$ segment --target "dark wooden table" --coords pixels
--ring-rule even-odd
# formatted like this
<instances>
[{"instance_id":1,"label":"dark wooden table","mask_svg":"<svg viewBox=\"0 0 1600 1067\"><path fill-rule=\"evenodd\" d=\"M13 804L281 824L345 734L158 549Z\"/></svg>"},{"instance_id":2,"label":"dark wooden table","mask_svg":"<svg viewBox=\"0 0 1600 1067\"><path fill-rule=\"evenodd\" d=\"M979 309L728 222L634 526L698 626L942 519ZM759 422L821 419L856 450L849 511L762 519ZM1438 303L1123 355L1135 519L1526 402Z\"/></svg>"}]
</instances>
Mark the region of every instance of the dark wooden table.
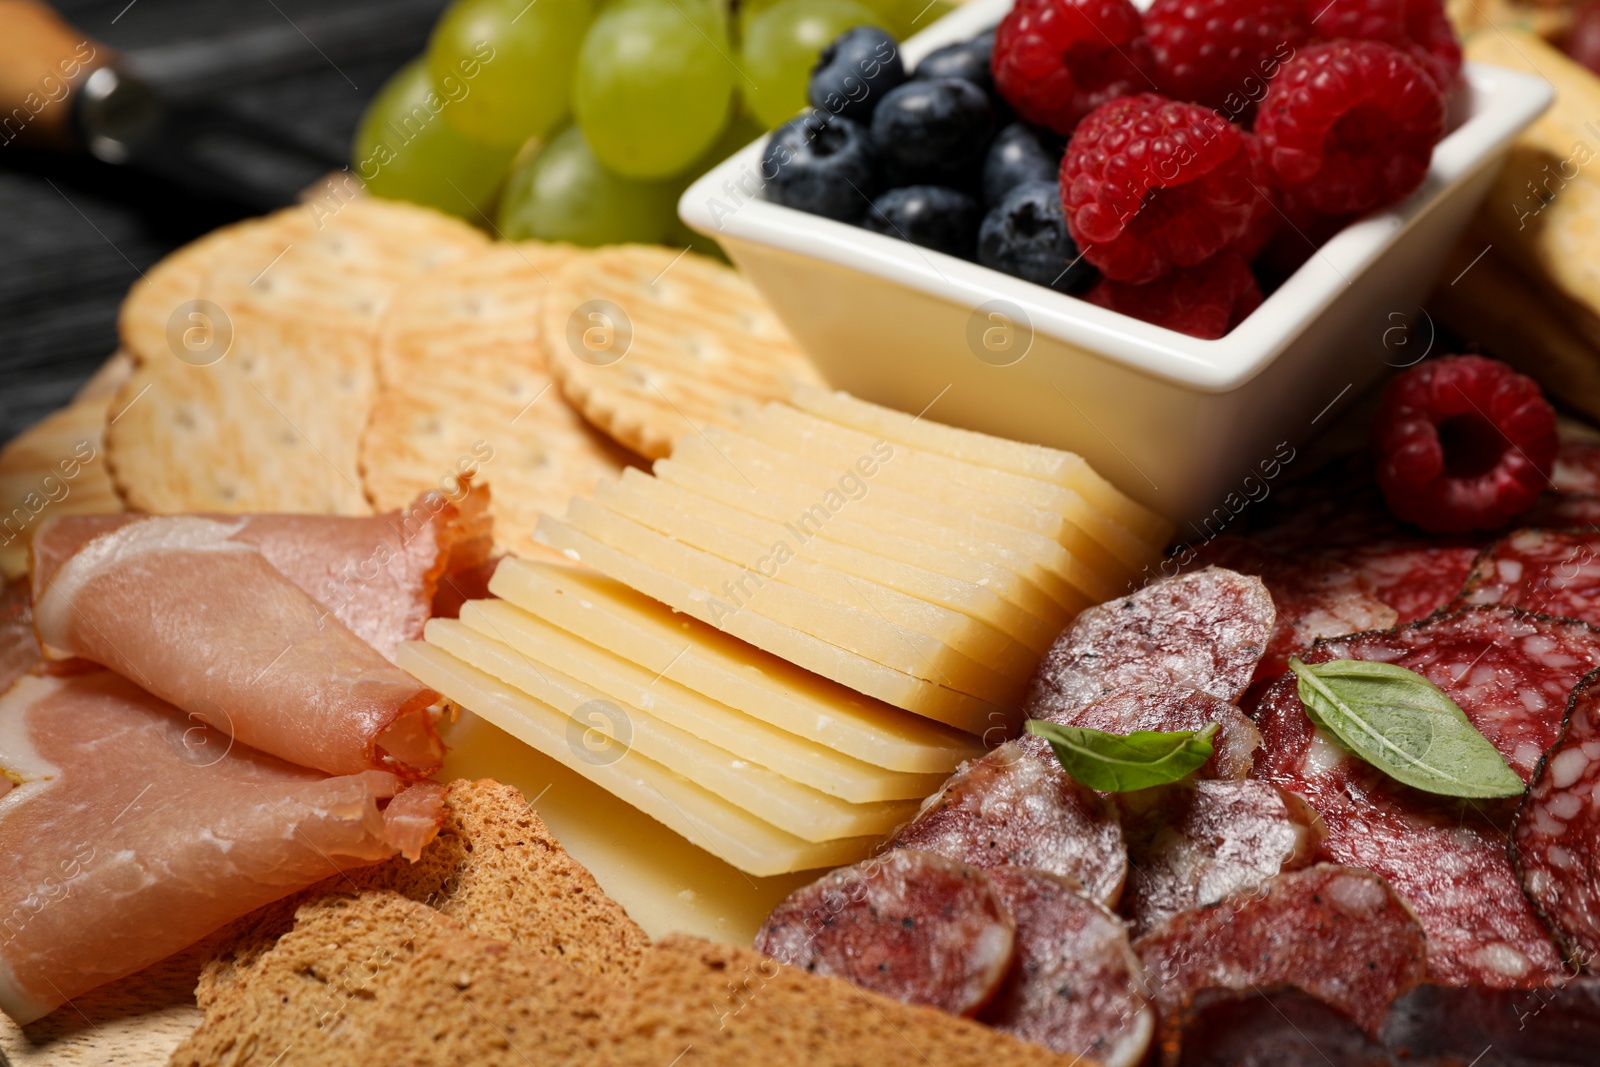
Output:
<instances>
[{"instance_id":1,"label":"dark wooden table","mask_svg":"<svg viewBox=\"0 0 1600 1067\"><path fill-rule=\"evenodd\" d=\"M115 348L115 312L129 285L166 253L216 226L250 213L231 203L197 196L132 173L86 160L34 153L0 145L0 443L60 405ZM124 52L138 68L161 72L164 88L179 96L202 96L267 125L289 128L343 157L362 109L386 77L421 50L443 0L68 0L58 0L58 9L84 33Z\"/></svg>"}]
</instances>

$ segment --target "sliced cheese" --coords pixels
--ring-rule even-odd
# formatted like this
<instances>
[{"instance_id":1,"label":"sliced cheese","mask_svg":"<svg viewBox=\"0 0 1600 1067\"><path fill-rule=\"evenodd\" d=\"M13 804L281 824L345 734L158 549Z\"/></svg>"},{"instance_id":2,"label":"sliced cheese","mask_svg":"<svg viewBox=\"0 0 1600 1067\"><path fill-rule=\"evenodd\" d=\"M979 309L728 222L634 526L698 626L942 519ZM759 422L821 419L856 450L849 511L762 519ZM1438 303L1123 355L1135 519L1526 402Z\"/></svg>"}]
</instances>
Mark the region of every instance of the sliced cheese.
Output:
<instances>
[{"instance_id":1,"label":"sliced cheese","mask_svg":"<svg viewBox=\"0 0 1600 1067\"><path fill-rule=\"evenodd\" d=\"M980 736L991 730L1014 731L1021 718L1014 705L997 704L892 668L753 611L713 613L708 593L697 584L644 562L631 553L601 541L561 521L543 516L535 536L542 542L673 608L800 666L890 704Z\"/></svg>"},{"instance_id":2,"label":"sliced cheese","mask_svg":"<svg viewBox=\"0 0 1600 1067\"><path fill-rule=\"evenodd\" d=\"M940 788L944 774L909 774L876 767L776 727L759 718L706 697L590 643L503 600L470 601L461 608L460 623L517 651L541 669L556 670L627 708L637 708L734 756L834 797L859 805L887 801L920 800ZM563 704L537 691L528 692L565 711ZM674 766L665 756L660 762Z\"/></svg>"},{"instance_id":3,"label":"sliced cheese","mask_svg":"<svg viewBox=\"0 0 1600 1067\"><path fill-rule=\"evenodd\" d=\"M1062 543L1084 533L1132 575L1159 558L1159 546L1149 545L1088 504L1078 493L1052 484L960 461L902 444L892 445L893 458L882 462L875 480L949 504L981 511L1000 521L1036 531ZM740 433L784 451L849 471L861 456L870 456L877 441L869 435L813 417L784 404L769 404L740 421Z\"/></svg>"},{"instance_id":4,"label":"sliced cheese","mask_svg":"<svg viewBox=\"0 0 1600 1067\"><path fill-rule=\"evenodd\" d=\"M931 637L1007 676L1031 676L1048 644L1035 651L995 626L934 599L924 599L856 571L839 569L801 554L797 536L780 529L770 540L757 540L729 527L723 515L714 514L715 505L668 487L652 492L653 478L642 473L627 486L609 482L596 487L592 500L596 505L767 578L842 604L870 604L885 620ZM735 511L731 517L734 524L749 517Z\"/></svg>"},{"instance_id":5,"label":"sliced cheese","mask_svg":"<svg viewBox=\"0 0 1600 1067\"><path fill-rule=\"evenodd\" d=\"M874 481L868 497L850 516L869 525L900 522L908 518L996 547L996 561L1005 553L1058 575L1096 604L1124 594L1128 584L1123 568L1088 537L1080 534L1077 544L1064 545L1032 530L1018 528L967 508L957 507ZM841 472L714 426L705 434L679 439L670 462L710 475L765 491L788 483L804 487L831 512L843 512L846 498L838 491Z\"/></svg>"},{"instance_id":6,"label":"sliced cheese","mask_svg":"<svg viewBox=\"0 0 1600 1067\"><path fill-rule=\"evenodd\" d=\"M585 760L567 742L568 716L425 642L407 642L397 650L396 662L429 687L629 803L675 833L747 873L762 876L848 864L866 857L879 842L877 836L812 843L783 831L634 751L611 763Z\"/></svg>"},{"instance_id":7,"label":"sliced cheese","mask_svg":"<svg viewBox=\"0 0 1600 1067\"><path fill-rule=\"evenodd\" d=\"M459 621L441 618L428 622L426 641L571 718L566 743L598 761L622 761L635 752L689 779L774 826L811 842L886 833L907 819L917 808L915 800L856 804L825 794L744 759L675 726L656 712L610 700L608 694Z\"/></svg>"},{"instance_id":8,"label":"sliced cheese","mask_svg":"<svg viewBox=\"0 0 1600 1067\"><path fill-rule=\"evenodd\" d=\"M1171 522L1117 490L1081 457L1073 453L943 425L859 399L848 394L807 385L799 388L790 401L793 405L820 418L855 429L872 436L987 467L1049 482L1078 492L1086 501L1151 545L1164 546L1174 534Z\"/></svg>"},{"instance_id":9,"label":"sliced cheese","mask_svg":"<svg viewBox=\"0 0 1600 1067\"><path fill-rule=\"evenodd\" d=\"M501 562L490 584L490 592L512 604L643 668L770 724L872 765L918 775L944 776L983 749L973 736L873 699L675 611L613 579L586 568L508 558Z\"/></svg>"},{"instance_id":10,"label":"sliced cheese","mask_svg":"<svg viewBox=\"0 0 1600 1067\"><path fill-rule=\"evenodd\" d=\"M983 582L966 581L908 561L823 538L810 531L804 508L792 512L784 522L771 521L631 468L624 471L620 482L601 484L594 493L597 502L646 522L650 509L645 502L682 514L687 513L761 548L758 559L780 543L802 560L812 561L841 574L879 584L929 604L944 605L988 625L1040 656L1046 652L1065 623L1060 611L1050 611L1054 623L1028 613Z\"/></svg>"},{"instance_id":11,"label":"sliced cheese","mask_svg":"<svg viewBox=\"0 0 1600 1067\"><path fill-rule=\"evenodd\" d=\"M627 518L605 510L589 500L578 498L569 503L565 524L657 570L692 586L709 622L716 626L741 615L760 615L905 674L939 684L995 702L1018 700L1029 677L1025 673L1006 678L951 647L948 636L929 635L892 622L871 597L872 591L858 585L852 603L836 601L790 586L661 534Z\"/></svg>"}]
</instances>

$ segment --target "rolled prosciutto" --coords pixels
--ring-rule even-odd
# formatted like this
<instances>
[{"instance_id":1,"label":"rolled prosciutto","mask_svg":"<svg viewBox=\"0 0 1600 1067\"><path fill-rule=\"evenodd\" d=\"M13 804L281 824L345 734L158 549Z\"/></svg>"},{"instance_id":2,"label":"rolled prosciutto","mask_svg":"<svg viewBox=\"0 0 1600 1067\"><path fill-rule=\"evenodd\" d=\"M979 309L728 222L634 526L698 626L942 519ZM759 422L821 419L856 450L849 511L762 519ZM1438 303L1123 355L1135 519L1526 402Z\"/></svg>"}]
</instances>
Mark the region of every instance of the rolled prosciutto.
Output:
<instances>
[{"instance_id":1,"label":"rolled prosciutto","mask_svg":"<svg viewBox=\"0 0 1600 1067\"><path fill-rule=\"evenodd\" d=\"M463 480L463 490L452 498L438 492L423 493L406 509L368 517L267 514L243 516L207 515L199 517L238 524L232 539L256 547L272 566L345 625L390 660L401 642L422 639L424 626L438 602L457 605L466 599L487 595L485 569L493 546L487 487L473 487ZM42 522L32 542L31 576L36 603L63 564L96 537L142 519L138 515L61 516Z\"/></svg>"},{"instance_id":2,"label":"rolled prosciutto","mask_svg":"<svg viewBox=\"0 0 1600 1067\"><path fill-rule=\"evenodd\" d=\"M429 709L438 696L387 660L270 563L259 547L238 538L247 521L181 517L147 517L94 537L44 579L34 606L34 625L45 656L54 660L81 658L109 668L242 743L300 765L335 775L387 769L407 778L427 778L437 771L444 755Z\"/></svg>"},{"instance_id":3,"label":"rolled prosciutto","mask_svg":"<svg viewBox=\"0 0 1600 1067\"><path fill-rule=\"evenodd\" d=\"M99 671L69 678L26 676L0 699L0 875L0 1009L23 1025L94 987L140 970L256 908L343 871L385 860L402 847L414 859L443 821L442 788L433 783L410 784L379 770L332 778L253 750L172 707L116 674Z\"/></svg>"}]
</instances>

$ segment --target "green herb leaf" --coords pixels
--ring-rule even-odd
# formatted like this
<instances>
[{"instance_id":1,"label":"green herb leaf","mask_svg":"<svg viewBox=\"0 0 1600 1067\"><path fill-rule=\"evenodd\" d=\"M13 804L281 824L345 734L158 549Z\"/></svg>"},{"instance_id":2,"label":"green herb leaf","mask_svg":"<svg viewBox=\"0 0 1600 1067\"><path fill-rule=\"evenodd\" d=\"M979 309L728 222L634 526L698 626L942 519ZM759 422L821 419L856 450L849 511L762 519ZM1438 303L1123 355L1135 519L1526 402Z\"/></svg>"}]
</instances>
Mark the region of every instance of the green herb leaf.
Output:
<instances>
[{"instance_id":1,"label":"green herb leaf","mask_svg":"<svg viewBox=\"0 0 1600 1067\"><path fill-rule=\"evenodd\" d=\"M1416 672L1388 663L1344 659L1310 666L1292 657L1288 664L1298 679L1298 694L1312 721L1335 735L1353 753L1402 783L1431 793L1457 797L1485 798L1517 796L1525 792L1524 782L1449 696Z\"/></svg>"},{"instance_id":2,"label":"green herb leaf","mask_svg":"<svg viewBox=\"0 0 1600 1067\"><path fill-rule=\"evenodd\" d=\"M1204 764L1213 752L1212 739L1221 727L1214 723L1198 733L1187 731L1164 732L1141 731L1120 735L1088 728L1065 726L1033 719L1026 724L1029 732L1047 739L1065 771L1084 786L1106 792L1128 792L1175 782Z\"/></svg>"}]
</instances>

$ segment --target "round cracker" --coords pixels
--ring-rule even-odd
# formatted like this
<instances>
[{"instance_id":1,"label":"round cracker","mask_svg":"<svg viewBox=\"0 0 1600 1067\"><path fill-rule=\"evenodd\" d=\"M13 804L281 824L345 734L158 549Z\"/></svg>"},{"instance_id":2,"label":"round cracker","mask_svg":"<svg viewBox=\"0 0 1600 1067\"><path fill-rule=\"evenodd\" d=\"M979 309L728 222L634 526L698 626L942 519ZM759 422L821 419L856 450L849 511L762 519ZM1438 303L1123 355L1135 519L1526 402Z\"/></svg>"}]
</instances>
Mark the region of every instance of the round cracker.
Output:
<instances>
[{"instance_id":1,"label":"round cracker","mask_svg":"<svg viewBox=\"0 0 1600 1067\"><path fill-rule=\"evenodd\" d=\"M124 339L138 366L115 396L107 436L109 464L118 489L133 508L144 511L280 511L366 515L371 510L360 484L359 445L376 390L374 354L378 323L396 289L437 266L485 250L488 239L456 219L398 202L362 198L332 210L323 204L301 205L217 232L175 253L131 294L123 313ZM230 343L197 355L180 344L192 315L199 315Z\"/></svg>"},{"instance_id":2,"label":"round cracker","mask_svg":"<svg viewBox=\"0 0 1600 1067\"><path fill-rule=\"evenodd\" d=\"M379 511L405 506L421 491L452 487L454 478L467 472L490 487L497 546L523 556L549 552L531 537L541 513L561 514L572 497L591 493L597 483L637 460L588 425L570 408L546 372L539 339L542 307L554 273L582 252L572 247L531 242L497 246L481 255L446 266L400 289L380 327L378 350L379 392L362 440L361 470L368 497Z\"/></svg>"},{"instance_id":3,"label":"round cracker","mask_svg":"<svg viewBox=\"0 0 1600 1067\"><path fill-rule=\"evenodd\" d=\"M651 459L669 455L673 441L711 424L735 427L742 416L770 400L787 399L798 383L822 384L818 373L755 290L738 273L707 257L655 246L616 246L573 260L558 272L546 304L542 337L546 359L565 396L587 419L623 445Z\"/></svg>"}]
</instances>

